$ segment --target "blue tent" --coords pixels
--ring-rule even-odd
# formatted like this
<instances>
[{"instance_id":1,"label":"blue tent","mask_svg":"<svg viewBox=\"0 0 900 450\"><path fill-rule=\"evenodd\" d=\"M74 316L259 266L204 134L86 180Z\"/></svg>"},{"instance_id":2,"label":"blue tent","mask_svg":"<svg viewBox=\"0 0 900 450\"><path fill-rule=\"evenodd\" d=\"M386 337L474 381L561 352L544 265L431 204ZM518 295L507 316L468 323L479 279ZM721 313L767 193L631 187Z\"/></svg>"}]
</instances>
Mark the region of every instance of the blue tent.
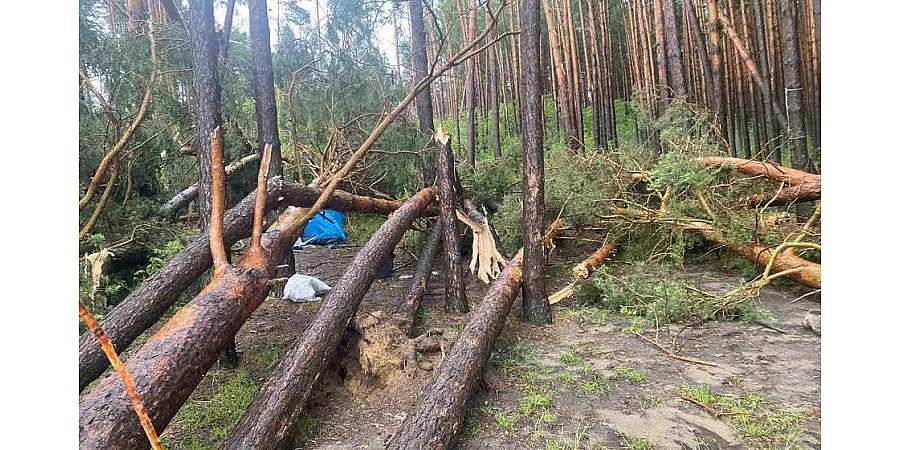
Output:
<instances>
[{"instance_id":1,"label":"blue tent","mask_svg":"<svg viewBox=\"0 0 900 450\"><path fill-rule=\"evenodd\" d=\"M346 235L344 229L344 225L345 217L343 213L335 210L326 209L318 213L309 221L304 230L303 234L294 245L294 249L300 249L304 245L310 244L315 245L322 245L334 243L342 243L346 241Z\"/></svg>"}]
</instances>

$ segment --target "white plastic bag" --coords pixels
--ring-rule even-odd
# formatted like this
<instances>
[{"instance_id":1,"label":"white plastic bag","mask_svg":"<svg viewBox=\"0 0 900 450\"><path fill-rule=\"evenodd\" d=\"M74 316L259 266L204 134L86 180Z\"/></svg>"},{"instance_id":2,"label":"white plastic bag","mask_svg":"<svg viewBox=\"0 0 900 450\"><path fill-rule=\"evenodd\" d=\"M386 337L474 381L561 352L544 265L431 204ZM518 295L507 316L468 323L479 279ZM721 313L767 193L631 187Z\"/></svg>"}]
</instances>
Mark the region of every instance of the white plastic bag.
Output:
<instances>
[{"instance_id":1,"label":"white plastic bag","mask_svg":"<svg viewBox=\"0 0 900 450\"><path fill-rule=\"evenodd\" d=\"M332 288L317 278L311 276L300 274L294 274L288 280L284 288L283 295L283 299L290 300L294 302L306 302L318 300L320 295L329 292Z\"/></svg>"}]
</instances>

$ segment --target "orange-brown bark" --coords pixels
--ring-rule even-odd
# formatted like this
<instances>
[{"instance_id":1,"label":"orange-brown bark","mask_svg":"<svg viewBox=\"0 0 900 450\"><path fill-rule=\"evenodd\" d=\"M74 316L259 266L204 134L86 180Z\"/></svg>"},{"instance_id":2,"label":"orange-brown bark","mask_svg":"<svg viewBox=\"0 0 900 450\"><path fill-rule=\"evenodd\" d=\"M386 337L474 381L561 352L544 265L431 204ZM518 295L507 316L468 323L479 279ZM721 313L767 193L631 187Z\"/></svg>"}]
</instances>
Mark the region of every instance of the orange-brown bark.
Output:
<instances>
[{"instance_id":1,"label":"orange-brown bark","mask_svg":"<svg viewBox=\"0 0 900 450\"><path fill-rule=\"evenodd\" d=\"M577 278L582 280L586 279L600 266L610 257L617 247L618 243L619 242L613 241L603 245L573 269L573 275Z\"/></svg>"},{"instance_id":2,"label":"orange-brown bark","mask_svg":"<svg viewBox=\"0 0 900 450\"><path fill-rule=\"evenodd\" d=\"M797 186L803 184L821 183L821 175L812 174L804 171L785 167L775 164L732 157L701 157L697 159L702 165L709 167L720 167L730 170L735 170L748 175L755 176L762 176L775 181L784 181L790 186Z\"/></svg>"}]
</instances>

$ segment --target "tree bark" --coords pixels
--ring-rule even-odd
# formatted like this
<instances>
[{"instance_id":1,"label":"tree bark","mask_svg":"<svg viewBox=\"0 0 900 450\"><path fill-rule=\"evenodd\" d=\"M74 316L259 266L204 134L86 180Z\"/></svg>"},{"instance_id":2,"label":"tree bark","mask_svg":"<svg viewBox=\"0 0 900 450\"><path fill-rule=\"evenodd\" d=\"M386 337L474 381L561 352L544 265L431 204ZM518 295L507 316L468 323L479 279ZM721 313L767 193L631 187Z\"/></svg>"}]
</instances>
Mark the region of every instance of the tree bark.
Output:
<instances>
[{"instance_id":1,"label":"tree bark","mask_svg":"<svg viewBox=\"0 0 900 450\"><path fill-rule=\"evenodd\" d=\"M412 65L413 79L417 81L426 78L428 69L428 56L426 52L427 41L425 33L422 0L410 0L409 5L412 45ZM420 132L430 140L434 130L432 96L430 88L421 91L416 97L415 101ZM430 145L426 147L423 160L424 164L423 171L424 186L431 186L435 181L434 154L434 148Z\"/></svg>"},{"instance_id":2,"label":"tree bark","mask_svg":"<svg viewBox=\"0 0 900 450\"><path fill-rule=\"evenodd\" d=\"M698 58L704 85L707 93L707 98L711 99L714 94L714 89L709 56L703 36L699 20L695 9L692 0L685 0L683 11L687 16L690 27L690 30L694 46L698 52ZM710 99L707 104L711 106L714 102ZM701 96L697 95L698 99Z\"/></svg>"},{"instance_id":3,"label":"tree bark","mask_svg":"<svg viewBox=\"0 0 900 450\"><path fill-rule=\"evenodd\" d=\"M465 291L464 270L460 255L459 228L455 211L458 200L453 154L450 145L450 137L442 127L435 132L435 142L437 146L437 183L440 199L440 217L443 224L444 254L445 270L446 310L460 314L466 313L469 309Z\"/></svg>"},{"instance_id":4,"label":"tree bark","mask_svg":"<svg viewBox=\"0 0 900 450\"><path fill-rule=\"evenodd\" d=\"M199 185L195 183L174 196L161 207L159 214L165 217L173 218L178 211L186 207L189 203L197 198L199 190ZM244 157L237 161L233 162L225 167L225 176L227 177L240 170L248 164L260 159L260 153L255 153Z\"/></svg>"},{"instance_id":5,"label":"tree bark","mask_svg":"<svg viewBox=\"0 0 900 450\"><path fill-rule=\"evenodd\" d=\"M758 207L766 205L771 206L784 206L799 203L813 201L821 199L821 182L818 177L809 182L806 182L777 191L763 193L752 196L744 201L748 206Z\"/></svg>"},{"instance_id":6,"label":"tree bark","mask_svg":"<svg viewBox=\"0 0 900 450\"><path fill-rule=\"evenodd\" d=\"M228 0L226 10L225 18L219 48L219 58L224 68L227 64L228 54L230 43L230 35L233 23L233 17L236 0Z\"/></svg>"},{"instance_id":7,"label":"tree bark","mask_svg":"<svg viewBox=\"0 0 900 450\"><path fill-rule=\"evenodd\" d=\"M523 313L526 320L536 324L550 323L552 319L544 284L545 260L543 240L544 187L543 111L541 96L540 17L536 0L523 0L521 19L523 58L523 107L525 108L523 126L523 234L524 238L523 299ZM548 18L548 26L552 27L552 10L548 6L550 0L543 0L545 13ZM564 92L564 84L560 83L560 93ZM557 67L560 68L561 60L557 59Z\"/></svg>"},{"instance_id":8,"label":"tree bark","mask_svg":"<svg viewBox=\"0 0 900 450\"><path fill-rule=\"evenodd\" d=\"M306 400L341 340L344 330L375 277L380 264L392 250L412 223L435 197L435 189L427 188L411 198L389 218L358 253L321 306L314 320L261 388L259 393L222 447L228 449L266 448L271 449L284 448L292 444L296 424L303 411Z\"/></svg>"},{"instance_id":9,"label":"tree bark","mask_svg":"<svg viewBox=\"0 0 900 450\"><path fill-rule=\"evenodd\" d=\"M675 7L674 0L662 0L663 16L665 27L665 32L667 67L674 98L686 99L688 95L684 74L684 67L678 30L678 22L675 13Z\"/></svg>"},{"instance_id":10,"label":"tree bark","mask_svg":"<svg viewBox=\"0 0 900 450\"><path fill-rule=\"evenodd\" d=\"M781 30L781 43L783 59L783 65L785 100L787 118L788 142L791 154L791 167L804 171L811 172L811 167L807 149L807 139L805 127L805 119L801 92L803 88L800 75L800 58L797 35L797 16L795 0L779 0L779 7Z\"/></svg>"},{"instance_id":11,"label":"tree bark","mask_svg":"<svg viewBox=\"0 0 900 450\"><path fill-rule=\"evenodd\" d=\"M721 42L719 30L718 11L718 4L717 0L708 0L708 25L710 45L710 58L713 87L713 91L710 97L714 99L714 109L720 130L725 134L726 121L724 81L722 58Z\"/></svg>"},{"instance_id":12,"label":"tree bark","mask_svg":"<svg viewBox=\"0 0 900 450\"><path fill-rule=\"evenodd\" d=\"M753 176L762 176L770 179L774 181L785 181L788 185L793 186L811 182L816 179L821 179L820 175L813 174L796 169L765 162L754 161L740 158L726 157L701 157L696 160L701 164L707 167L721 167L728 170L735 170Z\"/></svg>"},{"instance_id":13,"label":"tree bark","mask_svg":"<svg viewBox=\"0 0 900 450\"><path fill-rule=\"evenodd\" d=\"M427 286L431 278L433 261L440 247L443 231L443 221L439 218L435 223L430 233L420 254L414 274L410 284L410 288L399 312L400 319L399 324L402 331L410 337L414 325L415 315L427 290Z\"/></svg>"},{"instance_id":14,"label":"tree bark","mask_svg":"<svg viewBox=\"0 0 900 450\"><path fill-rule=\"evenodd\" d=\"M411 413L387 443L386 448L390 450L402 449L407 450L450 448L458 430L463 423L466 407L476 388L494 342L501 332L504 323L522 283L522 263L523 253L521 249L490 287L475 313L471 317L453 345L439 372ZM522 10L524 19L530 6L537 10L536 0L523 0Z\"/></svg>"},{"instance_id":15,"label":"tree bark","mask_svg":"<svg viewBox=\"0 0 900 450\"><path fill-rule=\"evenodd\" d=\"M576 138L575 121L572 112L572 101L568 86L568 76L565 68L560 39L557 32L557 26L552 6L552 0L541 0L547 23L552 63L556 80L558 102L556 108L562 118L563 132L567 150L574 154L580 147L580 141ZM539 37L537 38L538 46L530 52L526 51L525 45L527 45L523 33L523 55L522 62L523 82L523 91L525 73L531 64L538 64L541 60L540 56ZM523 104L523 108L536 107L538 112L543 112L543 104L538 102L537 106ZM522 13L520 27L524 27L524 13ZM538 75L542 66L536 65ZM523 98L531 95L523 92ZM540 88L537 95L543 95ZM537 18L539 24L539 12Z\"/></svg>"},{"instance_id":16,"label":"tree bark","mask_svg":"<svg viewBox=\"0 0 900 450\"><path fill-rule=\"evenodd\" d=\"M467 113L467 161L471 170L474 170L475 166L476 141L477 133L475 115L475 82L476 58L471 58L466 63L466 68L465 90ZM468 40L474 39L477 28L477 4L476 0L471 0L469 4L468 19Z\"/></svg>"},{"instance_id":17,"label":"tree bark","mask_svg":"<svg viewBox=\"0 0 900 450\"><path fill-rule=\"evenodd\" d=\"M174 303L182 292L202 274L211 267L212 262L209 249L208 234L204 234L191 243L157 272L146 280L102 319L101 325L118 351L123 351L142 333L153 325ZM97 341L89 332L81 336L79 344L79 391L83 389L109 366ZM237 241L250 235L254 206L255 190L225 214L224 237L227 246ZM303 207L311 206L323 190L284 183L280 180L271 180L268 185L267 208L272 210L277 206L279 197L284 197L285 204ZM389 214L400 206L400 202L361 197L338 191L327 204L327 208L348 211L383 214Z\"/></svg>"}]
</instances>

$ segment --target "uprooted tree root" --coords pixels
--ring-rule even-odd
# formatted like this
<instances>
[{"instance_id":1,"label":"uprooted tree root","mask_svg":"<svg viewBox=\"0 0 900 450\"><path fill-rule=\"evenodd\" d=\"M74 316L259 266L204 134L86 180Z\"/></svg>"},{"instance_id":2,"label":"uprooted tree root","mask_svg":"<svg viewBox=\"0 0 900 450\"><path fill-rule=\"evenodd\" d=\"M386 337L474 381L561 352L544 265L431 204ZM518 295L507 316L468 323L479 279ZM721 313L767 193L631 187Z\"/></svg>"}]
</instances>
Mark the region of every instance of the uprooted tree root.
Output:
<instances>
[{"instance_id":1,"label":"uprooted tree root","mask_svg":"<svg viewBox=\"0 0 900 450\"><path fill-rule=\"evenodd\" d=\"M378 389L390 388L400 384L424 371L429 372L442 362L445 351L454 339L453 333L442 329L429 329L416 337L410 338L401 329L402 322L401 317L380 310L356 316L348 326L353 332L348 334L346 344L347 354L342 364L346 373L345 385L354 395L365 396ZM437 365L429 359L428 355L440 355Z\"/></svg>"}]
</instances>

